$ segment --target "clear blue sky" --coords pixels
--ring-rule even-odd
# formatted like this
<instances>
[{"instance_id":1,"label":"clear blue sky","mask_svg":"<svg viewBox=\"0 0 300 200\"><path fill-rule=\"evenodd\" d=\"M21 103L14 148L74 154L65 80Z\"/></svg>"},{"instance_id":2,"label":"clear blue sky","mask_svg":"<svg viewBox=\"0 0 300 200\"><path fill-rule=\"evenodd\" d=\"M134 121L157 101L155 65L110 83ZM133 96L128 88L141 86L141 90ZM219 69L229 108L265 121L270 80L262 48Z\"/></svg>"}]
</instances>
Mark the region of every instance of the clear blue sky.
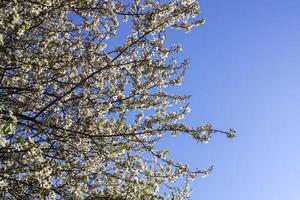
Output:
<instances>
[{"instance_id":1,"label":"clear blue sky","mask_svg":"<svg viewBox=\"0 0 300 200\"><path fill-rule=\"evenodd\" d=\"M169 39L179 41L183 46L184 50L181 55L190 58L192 65L187 72L185 82L178 92L192 95L191 104L192 112L185 118L188 124L193 125L209 122L217 128L224 129L235 128L239 134L237 138L230 140L222 135L216 135L209 144L196 143L187 137L167 141L165 146L171 148L170 154L178 160L182 160L194 167L216 165L213 173L207 178L198 180L192 184L193 191L191 199L200 200L296 200L300 200L300 33L300 0L283 1L277 0L254 0L250 1L232 0L201 0L203 16L208 20L206 24L193 30L187 34L180 32L169 35Z\"/></svg>"}]
</instances>

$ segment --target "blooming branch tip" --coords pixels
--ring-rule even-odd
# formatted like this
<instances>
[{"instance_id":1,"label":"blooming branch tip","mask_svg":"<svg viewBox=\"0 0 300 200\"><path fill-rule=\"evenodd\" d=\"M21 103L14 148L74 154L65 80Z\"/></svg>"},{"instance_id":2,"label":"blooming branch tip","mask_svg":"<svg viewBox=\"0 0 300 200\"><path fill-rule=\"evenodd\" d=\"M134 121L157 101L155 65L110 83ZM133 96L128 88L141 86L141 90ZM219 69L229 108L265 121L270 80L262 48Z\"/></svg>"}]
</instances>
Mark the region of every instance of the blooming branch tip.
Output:
<instances>
[{"instance_id":1,"label":"blooming branch tip","mask_svg":"<svg viewBox=\"0 0 300 200\"><path fill-rule=\"evenodd\" d=\"M235 130L233 129L229 129L229 131L227 133L227 137L229 138L233 138L237 136L237 134Z\"/></svg>"}]
</instances>

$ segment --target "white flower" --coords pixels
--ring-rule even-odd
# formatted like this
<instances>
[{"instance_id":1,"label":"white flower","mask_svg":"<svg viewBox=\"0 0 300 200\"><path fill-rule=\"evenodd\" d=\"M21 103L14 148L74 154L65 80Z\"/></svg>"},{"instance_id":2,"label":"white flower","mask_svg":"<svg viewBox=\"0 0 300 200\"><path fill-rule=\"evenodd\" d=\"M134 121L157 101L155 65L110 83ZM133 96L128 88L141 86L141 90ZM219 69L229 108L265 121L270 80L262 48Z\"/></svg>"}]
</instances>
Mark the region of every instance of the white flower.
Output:
<instances>
[{"instance_id":1,"label":"white flower","mask_svg":"<svg viewBox=\"0 0 300 200\"><path fill-rule=\"evenodd\" d=\"M4 43L3 39L4 41L3 37L3 36L4 35L0 34L0 45L3 45Z\"/></svg>"},{"instance_id":2,"label":"white flower","mask_svg":"<svg viewBox=\"0 0 300 200\"><path fill-rule=\"evenodd\" d=\"M206 143L208 143L211 137L212 133L212 129L210 124L206 124L208 125L204 125L200 127L198 132L194 137L200 141Z\"/></svg>"},{"instance_id":3,"label":"white flower","mask_svg":"<svg viewBox=\"0 0 300 200\"><path fill-rule=\"evenodd\" d=\"M213 165L211 166L207 169L202 169L201 171L203 179L204 178L205 178L210 175L210 174L212 171L214 166Z\"/></svg>"},{"instance_id":4,"label":"white flower","mask_svg":"<svg viewBox=\"0 0 300 200\"><path fill-rule=\"evenodd\" d=\"M227 137L229 138L233 138L237 136L235 135L237 135L235 130L231 129L230 128L228 132L227 133Z\"/></svg>"}]
</instances>

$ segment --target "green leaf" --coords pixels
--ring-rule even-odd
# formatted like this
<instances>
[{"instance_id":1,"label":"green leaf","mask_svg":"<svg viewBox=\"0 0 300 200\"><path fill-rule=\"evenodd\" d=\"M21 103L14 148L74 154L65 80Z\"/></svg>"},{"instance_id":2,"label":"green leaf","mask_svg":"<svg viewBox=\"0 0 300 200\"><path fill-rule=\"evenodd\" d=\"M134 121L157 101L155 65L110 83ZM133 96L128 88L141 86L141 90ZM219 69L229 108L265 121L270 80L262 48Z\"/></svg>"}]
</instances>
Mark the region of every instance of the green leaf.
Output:
<instances>
[{"instance_id":1,"label":"green leaf","mask_svg":"<svg viewBox=\"0 0 300 200\"><path fill-rule=\"evenodd\" d=\"M130 158L130 151L127 151L127 156L129 160Z\"/></svg>"},{"instance_id":2,"label":"green leaf","mask_svg":"<svg viewBox=\"0 0 300 200\"><path fill-rule=\"evenodd\" d=\"M80 0L79 5L81 7L85 6L88 2L88 0Z\"/></svg>"},{"instance_id":3,"label":"green leaf","mask_svg":"<svg viewBox=\"0 0 300 200\"><path fill-rule=\"evenodd\" d=\"M119 132L124 124L125 124L125 119L124 118L120 120L117 122L116 132Z\"/></svg>"},{"instance_id":4,"label":"green leaf","mask_svg":"<svg viewBox=\"0 0 300 200\"><path fill-rule=\"evenodd\" d=\"M118 123L119 126L123 126L125 123L125 119L121 119Z\"/></svg>"},{"instance_id":5,"label":"green leaf","mask_svg":"<svg viewBox=\"0 0 300 200\"><path fill-rule=\"evenodd\" d=\"M99 120L97 123L97 127L99 128L103 127L104 123L104 120Z\"/></svg>"},{"instance_id":6,"label":"green leaf","mask_svg":"<svg viewBox=\"0 0 300 200\"><path fill-rule=\"evenodd\" d=\"M21 29L24 30L28 30L29 29L29 25L24 23L24 24L21 25Z\"/></svg>"},{"instance_id":7,"label":"green leaf","mask_svg":"<svg viewBox=\"0 0 300 200\"><path fill-rule=\"evenodd\" d=\"M11 133L13 130L13 126L12 128L11 124L3 124L1 127L1 132L3 135L7 135Z\"/></svg>"},{"instance_id":8,"label":"green leaf","mask_svg":"<svg viewBox=\"0 0 300 200\"><path fill-rule=\"evenodd\" d=\"M169 154L169 150L164 150L163 154L165 155L163 156L168 156Z\"/></svg>"},{"instance_id":9,"label":"green leaf","mask_svg":"<svg viewBox=\"0 0 300 200\"><path fill-rule=\"evenodd\" d=\"M178 135L178 131L174 130L176 131L171 131L171 135L173 136L177 136Z\"/></svg>"},{"instance_id":10,"label":"green leaf","mask_svg":"<svg viewBox=\"0 0 300 200\"><path fill-rule=\"evenodd\" d=\"M17 143L24 143L25 141L26 140L22 137L18 137L20 138L16 138L15 141Z\"/></svg>"},{"instance_id":11,"label":"green leaf","mask_svg":"<svg viewBox=\"0 0 300 200\"><path fill-rule=\"evenodd\" d=\"M150 191L146 188L144 188L143 191L144 194L148 194L149 192Z\"/></svg>"}]
</instances>

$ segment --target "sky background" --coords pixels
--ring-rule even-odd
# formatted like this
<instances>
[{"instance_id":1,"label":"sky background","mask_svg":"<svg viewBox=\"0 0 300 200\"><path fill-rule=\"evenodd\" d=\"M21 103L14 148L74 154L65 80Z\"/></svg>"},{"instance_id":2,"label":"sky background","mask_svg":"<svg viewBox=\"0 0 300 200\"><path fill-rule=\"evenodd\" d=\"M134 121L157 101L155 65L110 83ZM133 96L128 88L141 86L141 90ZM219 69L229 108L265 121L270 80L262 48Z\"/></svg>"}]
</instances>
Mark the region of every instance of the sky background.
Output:
<instances>
[{"instance_id":1,"label":"sky background","mask_svg":"<svg viewBox=\"0 0 300 200\"><path fill-rule=\"evenodd\" d=\"M234 139L228 139L223 135L217 135L207 144L197 143L188 137L167 140L163 146L170 148L170 154L175 160L184 161L194 167L207 167L214 163L215 168L212 174L204 179L200 178L192 184L193 191L191 196L193 200L280 200L300 200L300 194L300 60L300 0L283 1L277 0L254 0L250 1L232 0L200 0L202 14L207 20L207 24L193 29L190 33L178 32L169 35L169 41L179 41L185 50L180 55L191 59L191 66L187 72L184 84L177 90L180 94L192 94L191 105L192 111L184 120L190 125L197 125L210 122L215 128L227 130L232 127L238 131L238 137Z\"/></svg>"}]
</instances>

